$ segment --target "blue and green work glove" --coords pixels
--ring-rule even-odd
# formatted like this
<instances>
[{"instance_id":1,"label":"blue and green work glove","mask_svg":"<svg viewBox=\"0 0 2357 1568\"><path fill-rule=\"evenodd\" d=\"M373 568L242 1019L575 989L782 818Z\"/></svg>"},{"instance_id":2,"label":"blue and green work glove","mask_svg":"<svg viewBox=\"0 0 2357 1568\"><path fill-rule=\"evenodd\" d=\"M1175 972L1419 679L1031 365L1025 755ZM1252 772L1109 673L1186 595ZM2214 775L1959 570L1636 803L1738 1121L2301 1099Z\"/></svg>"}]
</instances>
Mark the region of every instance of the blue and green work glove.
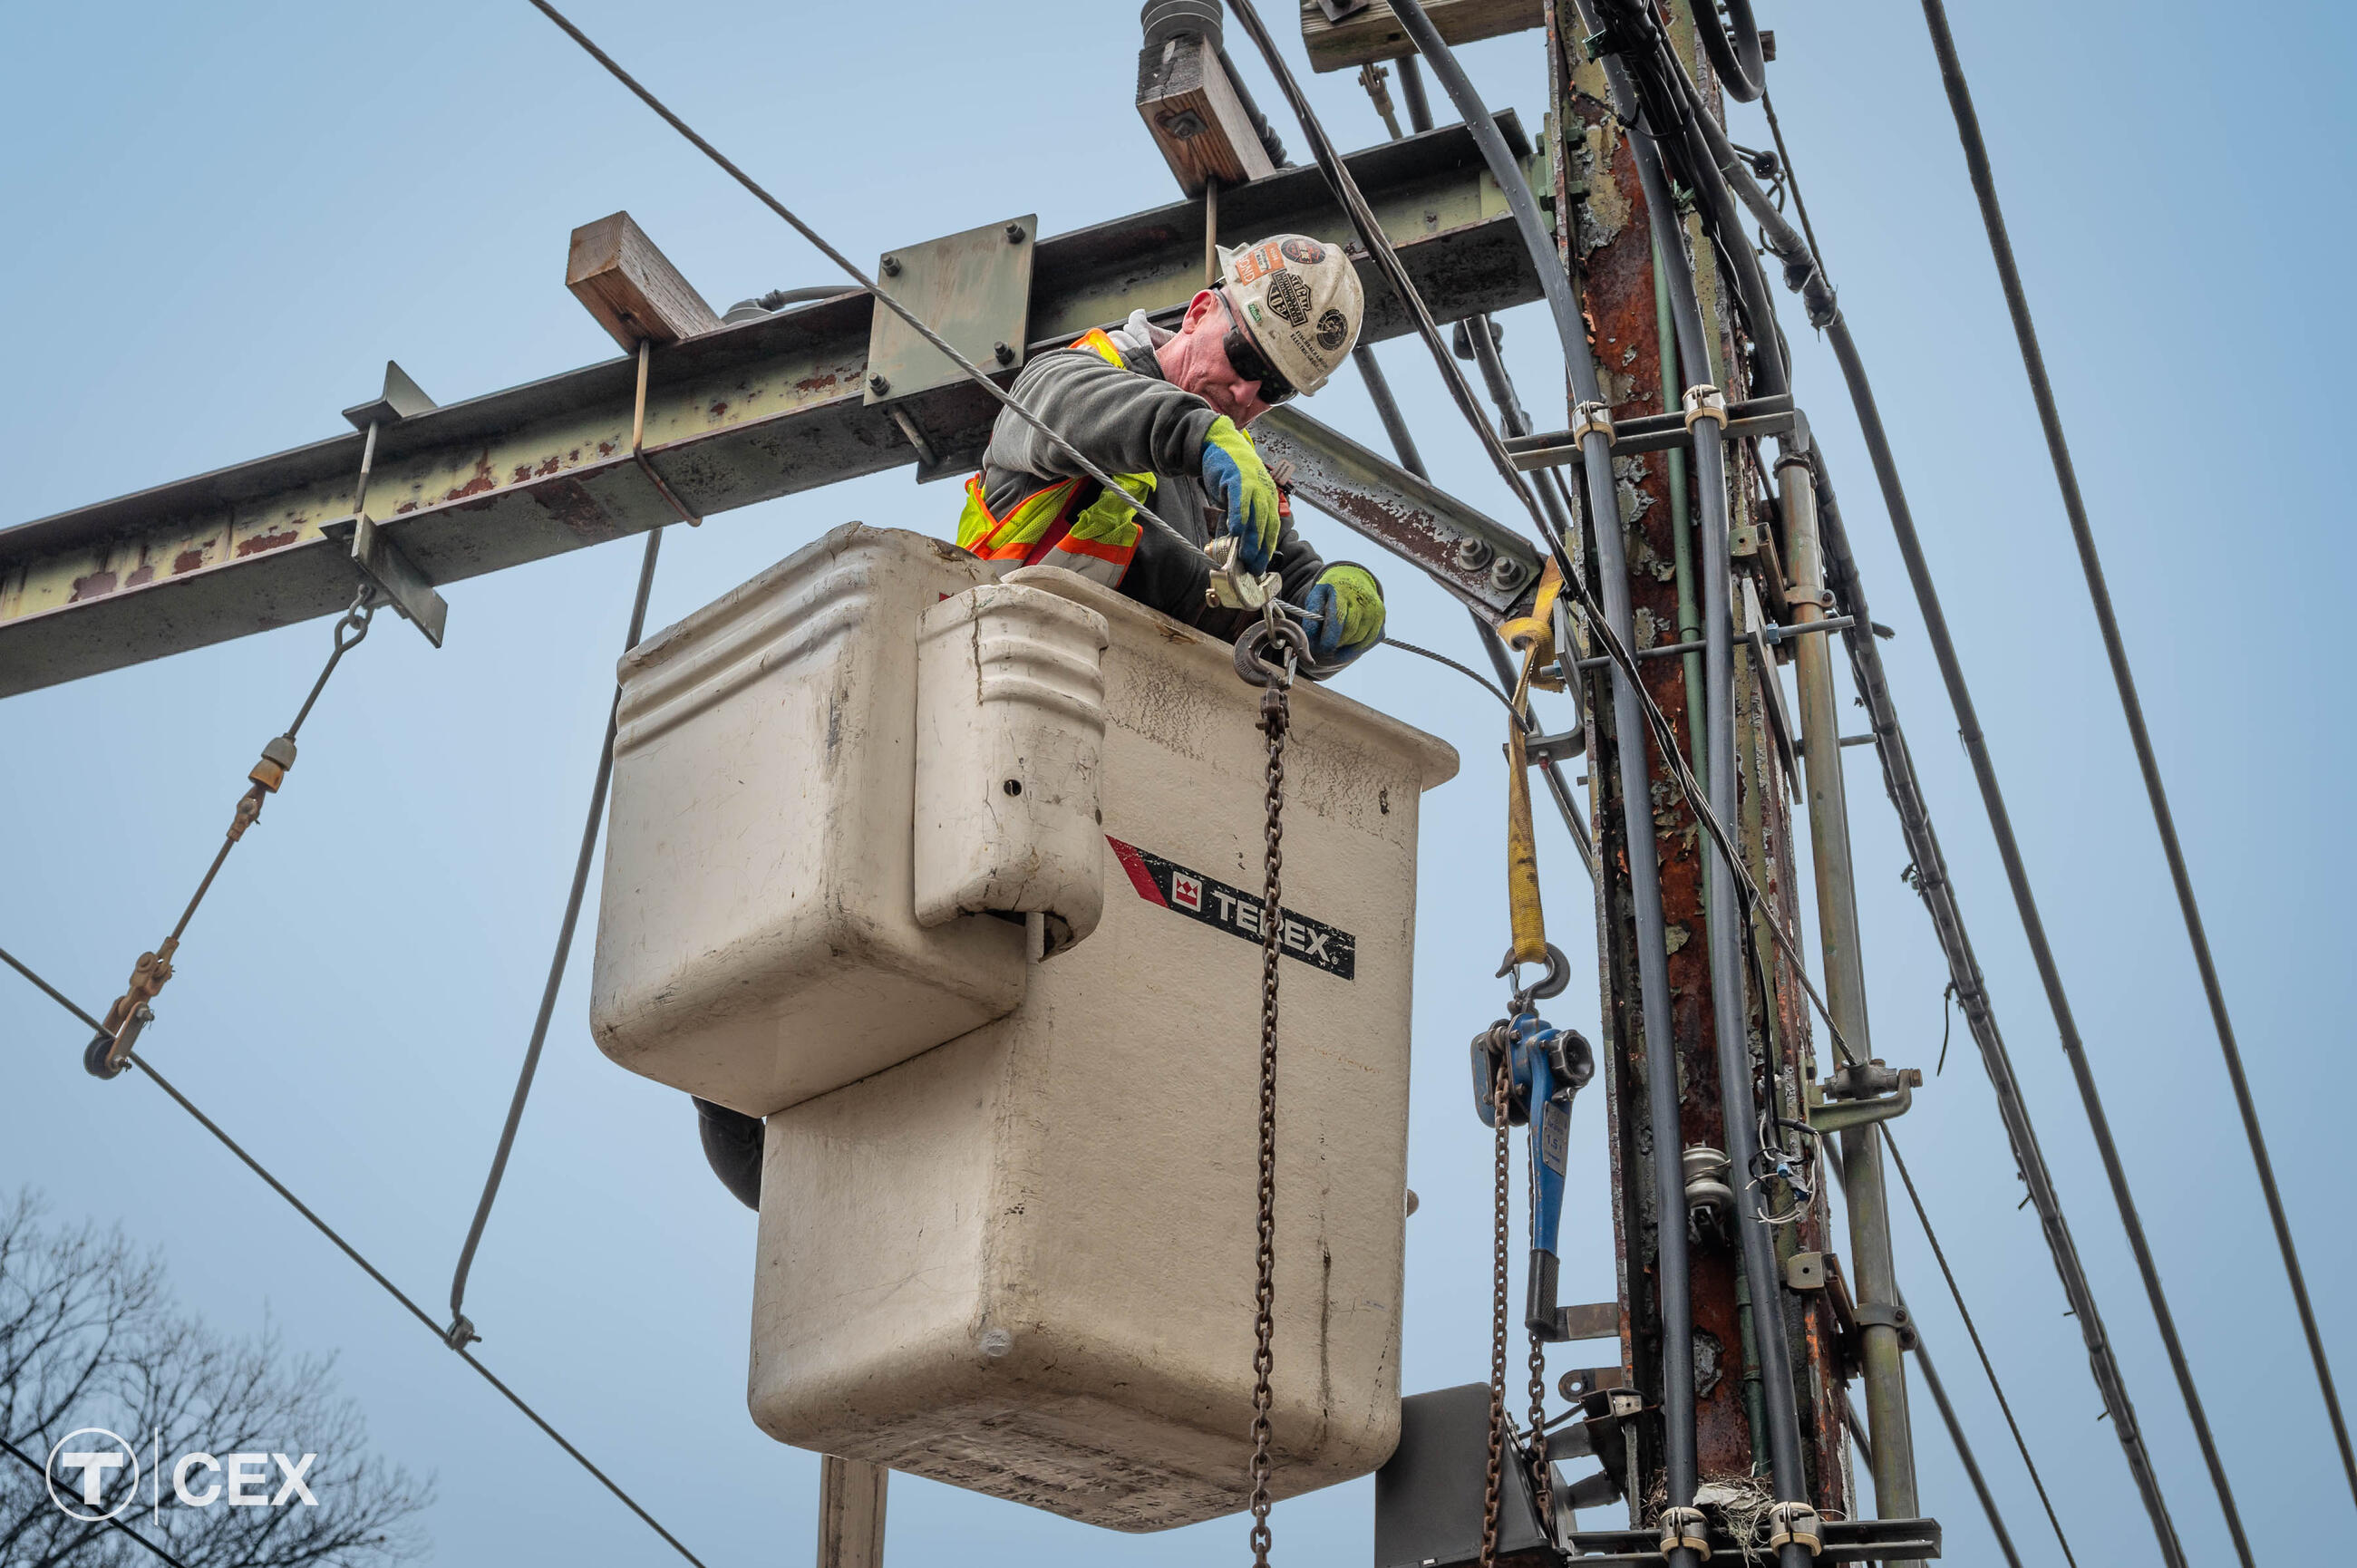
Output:
<instances>
[{"instance_id":1,"label":"blue and green work glove","mask_svg":"<svg viewBox=\"0 0 2357 1568\"><path fill-rule=\"evenodd\" d=\"M1247 435L1224 415L1211 424L1201 451L1200 474L1206 493L1225 509L1227 532L1237 538L1243 568L1255 575L1268 572L1281 535L1282 524L1277 487Z\"/></svg>"},{"instance_id":2,"label":"blue and green work glove","mask_svg":"<svg viewBox=\"0 0 2357 1568\"><path fill-rule=\"evenodd\" d=\"M1308 616L1318 618L1307 626L1313 658L1322 665L1346 664L1381 640L1385 622L1385 610L1381 584L1368 569L1351 562L1326 565L1304 597L1303 607Z\"/></svg>"}]
</instances>

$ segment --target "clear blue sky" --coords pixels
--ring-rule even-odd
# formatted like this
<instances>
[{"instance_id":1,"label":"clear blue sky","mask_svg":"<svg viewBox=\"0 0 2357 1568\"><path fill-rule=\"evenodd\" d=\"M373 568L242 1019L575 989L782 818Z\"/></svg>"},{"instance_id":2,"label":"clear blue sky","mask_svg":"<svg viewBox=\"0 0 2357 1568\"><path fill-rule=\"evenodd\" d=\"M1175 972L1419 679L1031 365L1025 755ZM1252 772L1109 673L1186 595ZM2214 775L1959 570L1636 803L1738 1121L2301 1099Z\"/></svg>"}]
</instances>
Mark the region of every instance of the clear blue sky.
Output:
<instances>
[{"instance_id":1,"label":"clear blue sky","mask_svg":"<svg viewBox=\"0 0 2357 1568\"><path fill-rule=\"evenodd\" d=\"M2352 1381L2345 1186L2352 848L2341 604L2353 553L2342 523L2340 371L2352 329L2320 305L2319 263L2348 251L2352 24L2341 8L2297 4L2222 30L2214 10L2110 1L1959 6L1956 26L2317 1297ZM0 480L0 522L18 521L334 434L388 356L445 402L608 357L611 344L561 286L567 231L629 208L709 299L829 279L826 266L516 1L20 8L0 64L12 239L0 283L17 303L0 420L17 456ZM2262 1556L2285 1562L2352 1524L2155 845L1919 17L1912 6L1770 5L1781 55L1771 79L1831 269L1878 381L2081 1020L2218 1433ZM422 1300L438 1304L499 1125L538 994L589 779L638 553L625 545L456 585L439 653L388 618L336 680L289 789L238 853L184 950L146 1049ZM683 1098L608 1065L589 1045L584 986L568 986L510 1181L474 1276L486 1359L663 1516L714 1566L804 1561L813 1535L816 1463L748 1423L742 1393L753 1221L713 1184ZM1047 233L1167 201L1169 178L1131 109L1129 5L578 5L578 18L854 255L1036 209ZM163 1249L180 1288L216 1324L336 1353L378 1444L441 1485L429 1523L445 1562L660 1563L664 1549L144 1082L88 1079L69 1021L0 975L0 1179ZM0 940L102 1008L206 859L259 744L283 726L325 649L325 623L288 628L0 704ZM1406 1382L1442 1386L1485 1375L1487 1146L1463 1101L1463 1041L1492 1016L1501 940L1496 726L1453 677L1397 656L1371 657L1344 686L1458 745L1461 777L1426 802L1411 1180L1425 1198L1411 1224ZM1800 393L1838 474L1904 714L2045 1144L2179 1516L2198 1562L2226 1544L2053 1037L1830 359L1792 317ZM2156 1560L1963 1030L1901 1130L2083 1563ZM652 608L659 626L857 517L878 525L946 531L956 497L904 471L714 519L668 539ZM1194 1563L1242 1552L1241 1523L1142 1538L1104 1535L994 1500L896 1481L890 1547L896 1563ZM1878 1048L1929 1069L1944 982L1870 757L1851 753ZM2008 1512L2035 1563L2060 1562L1911 1220L1899 1225L1902 1274ZM1501 516L1509 506L1412 344L1383 350L1439 479ZM1598 1109L1581 1105L1566 1291L1610 1294ZM1282 1506L1284 1560L1367 1561L1365 1482ZM1950 1558L1995 1557L1927 1401L1918 1397L1925 1501L1949 1525ZM1580 969L1564 1021L1594 1025L1587 886L1559 835L1542 843L1557 935ZM1544 107L1534 38L1465 52L1491 102ZM1387 572L1400 635L1470 653L1458 613L1403 571ZM1546 418L1560 371L1530 309L1507 317L1509 360ZM1348 76L1313 83L1340 140L1382 134ZM1348 377L1315 411L1379 439Z\"/></svg>"}]
</instances>

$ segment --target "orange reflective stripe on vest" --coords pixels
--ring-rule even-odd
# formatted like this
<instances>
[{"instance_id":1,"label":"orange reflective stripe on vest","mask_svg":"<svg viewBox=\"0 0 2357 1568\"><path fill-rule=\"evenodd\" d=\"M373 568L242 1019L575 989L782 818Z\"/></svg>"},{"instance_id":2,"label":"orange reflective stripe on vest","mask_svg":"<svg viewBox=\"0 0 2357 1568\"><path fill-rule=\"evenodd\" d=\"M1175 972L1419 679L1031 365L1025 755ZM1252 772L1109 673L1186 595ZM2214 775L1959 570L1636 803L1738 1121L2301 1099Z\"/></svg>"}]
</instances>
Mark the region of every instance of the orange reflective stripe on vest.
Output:
<instances>
[{"instance_id":1,"label":"orange reflective stripe on vest","mask_svg":"<svg viewBox=\"0 0 2357 1568\"><path fill-rule=\"evenodd\" d=\"M957 544L1003 571L1023 564L1049 564L1116 586L1134 556L1142 530L1131 503L1151 492L1157 484L1151 473L1115 476L1120 489L1113 494L1083 478L1055 480L1020 497L1003 516L990 512L979 473L966 482L967 501L958 527ZM1123 363L1119 349L1103 329L1091 329L1068 347L1091 350L1116 367Z\"/></svg>"}]
</instances>

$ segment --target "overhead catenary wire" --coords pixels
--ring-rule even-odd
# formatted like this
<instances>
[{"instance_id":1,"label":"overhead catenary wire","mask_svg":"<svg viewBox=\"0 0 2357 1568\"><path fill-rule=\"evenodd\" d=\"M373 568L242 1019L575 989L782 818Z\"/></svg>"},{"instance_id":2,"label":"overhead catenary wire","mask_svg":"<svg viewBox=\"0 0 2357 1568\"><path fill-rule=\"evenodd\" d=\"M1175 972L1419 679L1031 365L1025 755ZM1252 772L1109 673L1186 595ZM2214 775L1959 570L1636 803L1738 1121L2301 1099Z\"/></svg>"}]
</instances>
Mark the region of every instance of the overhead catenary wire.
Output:
<instances>
[{"instance_id":1,"label":"overhead catenary wire","mask_svg":"<svg viewBox=\"0 0 2357 1568\"><path fill-rule=\"evenodd\" d=\"M611 701L576 865L539 1007L494 1157L454 1273L449 1297L450 1321L444 1331L445 1340L456 1350L481 1338L462 1308L468 1275L503 1178L536 1072L562 984L605 813L618 735L620 693L618 685ZM624 646L625 654L641 640L663 530L660 525L647 534ZM646 354L641 347L642 377Z\"/></svg>"},{"instance_id":2,"label":"overhead catenary wire","mask_svg":"<svg viewBox=\"0 0 2357 1568\"><path fill-rule=\"evenodd\" d=\"M140 1071L393 1299L439 1339L445 1338L443 1326L274 1175L135 1050L126 1058L126 1065ZM684 1559L701 1568L705 1564L643 1507L500 1378L461 1346L459 1356L477 1373ZM90 1015L13 957L8 962L70 1013L86 1022Z\"/></svg>"},{"instance_id":3,"label":"overhead catenary wire","mask_svg":"<svg viewBox=\"0 0 2357 1568\"><path fill-rule=\"evenodd\" d=\"M1969 173L2129 734L2285 1271L2352 1498L2357 1500L2357 1459L2269 1153L2094 537L2025 288L1996 188L1989 155L1942 0L1923 0L1923 10ZM2227 1497L2222 1473L2216 1479L2222 1498ZM2215 1468L2217 1460L2205 1443L2205 1456ZM2243 1540L2228 1503L2239 1549Z\"/></svg>"}]
</instances>

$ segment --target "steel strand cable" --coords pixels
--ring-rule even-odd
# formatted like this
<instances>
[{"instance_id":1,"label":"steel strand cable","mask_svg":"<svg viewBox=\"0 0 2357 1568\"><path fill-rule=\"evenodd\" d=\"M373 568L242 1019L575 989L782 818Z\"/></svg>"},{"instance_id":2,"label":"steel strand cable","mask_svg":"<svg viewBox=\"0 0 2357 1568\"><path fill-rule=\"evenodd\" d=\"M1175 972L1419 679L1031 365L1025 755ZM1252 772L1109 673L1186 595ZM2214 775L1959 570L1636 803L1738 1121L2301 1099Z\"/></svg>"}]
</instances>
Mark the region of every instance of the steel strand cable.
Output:
<instances>
[{"instance_id":1,"label":"steel strand cable","mask_svg":"<svg viewBox=\"0 0 2357 1568\"><path fill-rule=\"evenodd\" d=\"M2010 1568L2022 1568L2021 1562L1997 1504L1962 1424L1931 1364L1930 1355L1922 1341L1921 1323L1914 1323L1915 1342L1912 1348L1956 1453ZM1849 1172L1840 1150L1829 1150L1829 1162L1842 1186L1846 1201L1849 1190ZM2003 1406L2005 1402L2002 1391L1985 1359L1982 1367ZM1935 1236L1927 1213L1919 1204L1916 1212L1928 1238ZM2057 1529L2057 1538L2066 1559L2076 1568L2067 1542ZM1873 1466L1873 1450L1864 1444L1870 1471ZM2017 1447L2029 1466L2027 1450L2022 1448L2016 1432ZM2038 1478L2034 1465L2029 1465L2033 1482Z\"/></svg>"},{"instance_id":2,"label":"steel strand cable","mask_svg":"<svg viewBox=\"0 0 2357 1568\"><path fill-rule=\"evenodd\" d=\"M445 1338L441 1326L340 1234L135 1050L125 1060L145 1075L162 1090L438 1339ZM688 1562L705 1568L704 1563L609 1477L477 1359L461 1348L462 1359ZM86 1021L89 1015L12 957L8 961L71 1015Z\"/></svg>"},{"instance_id":3,"label":"steel strand cable","mask_svg":"<svg viewBox=\"0 0 2357 1568\"><path fill-rule=\"evenodd\" d=\"M102 1523L129 1537L156 1557L174 1568L190 1568L182 1560L123 1521L119 1517L111 1515L100 1520L84 1520L84 1522ZM0 1446L42 1477L46 1486L49 1484L48 1471L43 1463L34 1459L7 1438L0 1435ZM63 1556L71 1558L75 1553L77 1547L69 1547ZM53 1558L43 1561L56 1562L63 1559Z\"/></svg>"},{"instance_id":4,"label":"steel strand cable","mask_svg":"<svg viewBox=\"0 0 2357 1568\"><path fill-rule=\"evenodd\" d=\"M1923 0L1923 10L2061 498L2223 1059L2352 1498L2357 1498L2357 1460L2235 1034L2128 657L1994 179L1991 162L1942 0ZM2215 1472L2218 1463L2205 1443L2205 1453ZM2226 1482L2215 1477L2223 1499Z\"/></svg>"},{"instance_id":5,"label":"steel strand cable","mask_svg":"<svg viewBox=\"0 0 2357 1568\"><path fill-rule=\"evenodd\" d=\"M890 310L996 402L1037 431L1108 493L1126 494L1114 478L997 383L901 303L885 292L864 271L688 124L547 0L528 0L611 75L680 134L844 271L877 302ZM1130 502L1135 513L1193 550L1196 546L1137 497Z\"/></svg>"},{"instance_id":6,"label":"steel strand cable","mask_svg":"<svg viewBox=\"0 0 2357 1568\"><path fill-rule=\"evenodd\" d=\"M618 732L620 693L619 684L612 699L575 868L539 1008L494 1157L454 1273L449 1299L451 1320L444 1331L446 1342L456 1350L480 1339L462 1308L471 1267L498 1194L535 1076L564 978L605 812ZM641 639L662 532L660 526L647 534L624 649L626 655Z\"/></svg>"},{"instance_id":7,"label":"steel strand cable","mask_svg":"<svg viewBox=\"0 0 2357 1568\"><path fill-rule=\"evenodd\" d=\"M1956 1308L2065 1558L2075 1568L2075 1560L2053 1504L1977 1327L1896 1140L1886 1126L1884 1140Z\"/></svg>"},{"instance_id":8,"label":"steel strand cable","mask_svg":"<svg viewBox=\"0 0 2357 1568\"><path fill-rule=\"evenodd\" d=\"M1914 1362L1940 1412L1960 1460L2009 1568L2024 1568L1996 1501L1930 1355L1921 1340L1920 1329Z\"/></svg>"},{"instance_id":9,"label":"steel strand cable","mask_svg":"<svg viewBox=\"0 0 2357 1568\"><path fill-rule=\"evenodd\" d=\"M48 982L40 975L5 949L0 949L0 961L4 961L41 992L89 1027L101 1033L104 1032L103 1025Z\"/></svg>"}]
</instances>

